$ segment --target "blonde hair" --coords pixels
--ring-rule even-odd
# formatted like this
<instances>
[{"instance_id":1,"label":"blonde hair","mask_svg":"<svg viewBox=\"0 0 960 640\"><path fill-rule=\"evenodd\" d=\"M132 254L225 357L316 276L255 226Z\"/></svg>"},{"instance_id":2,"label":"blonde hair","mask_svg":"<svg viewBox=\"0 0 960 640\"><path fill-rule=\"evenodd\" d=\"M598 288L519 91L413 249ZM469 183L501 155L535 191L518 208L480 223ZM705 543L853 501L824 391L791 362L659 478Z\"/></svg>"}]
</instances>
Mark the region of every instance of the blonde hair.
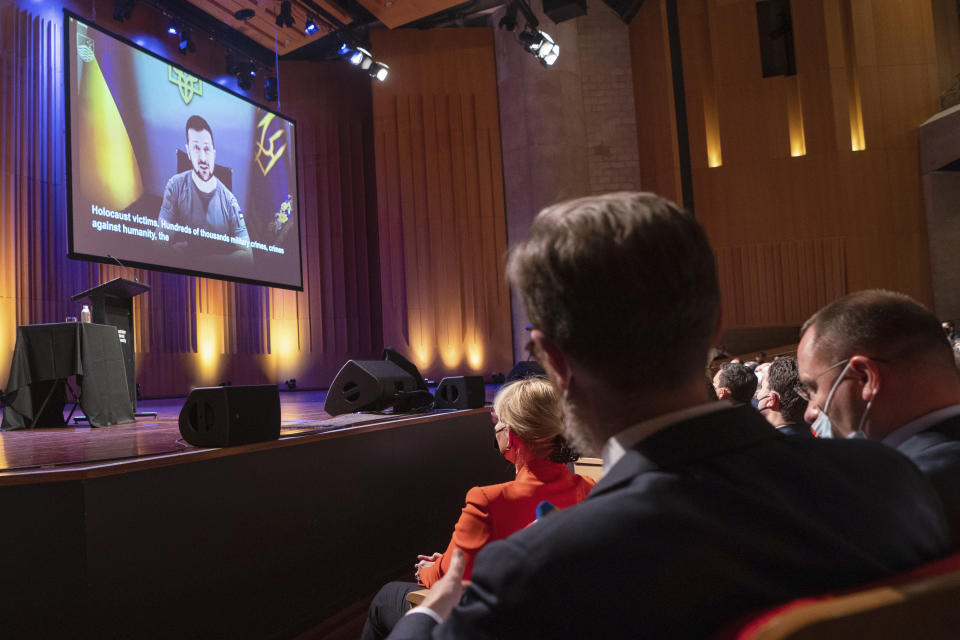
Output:
<instances>
[{"instance_id":1,"label":"blonde hair","mask_svg":"<svg viewBox=\"0 0 960 640\"><path fill-rule=\"evenodd\" d=\"M562 416L559 396L553 384L544 378L532 377L513 382L501 388L494 398L493 407L499 421L506 426L518 437L522 439L533 456L545 459L550 458L558 446L557 438L561 435Z\"/></svg>"}]
</instances>

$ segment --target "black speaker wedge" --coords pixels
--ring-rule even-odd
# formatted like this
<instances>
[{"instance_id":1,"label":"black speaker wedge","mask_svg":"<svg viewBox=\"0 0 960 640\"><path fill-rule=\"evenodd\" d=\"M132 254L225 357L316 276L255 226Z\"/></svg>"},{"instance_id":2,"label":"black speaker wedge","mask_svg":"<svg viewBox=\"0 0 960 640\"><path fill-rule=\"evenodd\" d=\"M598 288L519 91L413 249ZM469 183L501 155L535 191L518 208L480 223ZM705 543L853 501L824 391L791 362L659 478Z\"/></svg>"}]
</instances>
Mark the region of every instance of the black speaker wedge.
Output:
<instances>
[{"instance_id":1,"label":"black speaker wedge","mask_svg":"<svg viewBox=\"0 0 960 640\"><path fill-rule=\"evenodd\" d=\"M324 410L332 416L359 411L373 411L385 409L392 405L397 395L415 390L418 384L412 375L393 362L385 360L349 360L343 366L331 384L324 405Z\"/></svg>"},{"instance_id":2,"label":"black speaker wedge","mask_svg":"<svg viewBox=\"0 0 960 640\"><path fill-rule=\"evenodd\" d=\"M456 376L454 377L446 377L441 380L436 392L434 405L436 409L461 409L482 408L485 403L485 388L482 376Z\"/></svg>"},{"instance_id":3,"label":"black speaker wedge","mask_svg":"<svg viewBox=\"0 0 960 640\"><path fill-rule=\"evenodd\" d=\"M179 415L179 427L183 439L191 445L199 447L224 447L273 440L279 438L281 413L278 387L274 385L240 385L235 386L195 388L191 391Z\"/></svg>"}]
</instances>

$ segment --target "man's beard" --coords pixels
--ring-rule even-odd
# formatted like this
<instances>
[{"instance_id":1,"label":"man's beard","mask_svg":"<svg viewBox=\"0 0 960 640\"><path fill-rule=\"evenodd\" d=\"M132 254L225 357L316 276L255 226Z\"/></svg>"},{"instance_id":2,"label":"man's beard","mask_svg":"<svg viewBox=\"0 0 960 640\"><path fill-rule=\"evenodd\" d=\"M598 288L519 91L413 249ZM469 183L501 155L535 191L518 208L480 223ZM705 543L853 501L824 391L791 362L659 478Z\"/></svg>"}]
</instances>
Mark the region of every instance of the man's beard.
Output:
<instances>
[{"instance_id":1,"label":"man's beard","mask_svg":"<svg viewBox=\"0 0 960 640\"><path fill-rule=\"evenodd\" d=\"M600 457L605 440L598 436L596 428L592 428L589 422L590 418L583 413L577 405L570 400L568 393L564 392L562 398L562 427L564 437L572 448L582 456L591 457Z\"/></svg>"},{"instance_id":2,"label":"man's beard","mask_svg":"<svg viewBox=\"0 0 960 640\"><path fill-rule=\"evenodd\" d=\"M206 168L195 168L194 171L196 175L200 180L205 182L209 180L213 175L212 170L208 167Z\"/></svg>"}]
</instances>

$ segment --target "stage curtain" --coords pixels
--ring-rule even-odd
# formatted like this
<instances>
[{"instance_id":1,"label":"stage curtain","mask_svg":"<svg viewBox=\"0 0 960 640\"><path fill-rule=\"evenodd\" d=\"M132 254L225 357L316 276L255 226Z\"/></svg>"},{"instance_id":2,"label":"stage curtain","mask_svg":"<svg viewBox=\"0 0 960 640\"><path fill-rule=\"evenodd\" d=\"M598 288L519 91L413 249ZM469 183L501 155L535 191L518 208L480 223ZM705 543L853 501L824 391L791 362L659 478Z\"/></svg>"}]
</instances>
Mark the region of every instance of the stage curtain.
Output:
<instances>
[{"instance_id":1,"label":"stage curtain","mask_svg":"<svg viewBox=\"0 0 960 640\"><path fill-rule=\"evenodd\" d=\"M374 84L373 100L385 341L411 354L414 362L433 377L506 371L512 367L512 341L509 291L503 276L506 241L502 164L493 35L491 28L371 31L375 55L392 65L388 82Z\"/></svg>"}]
</instances>

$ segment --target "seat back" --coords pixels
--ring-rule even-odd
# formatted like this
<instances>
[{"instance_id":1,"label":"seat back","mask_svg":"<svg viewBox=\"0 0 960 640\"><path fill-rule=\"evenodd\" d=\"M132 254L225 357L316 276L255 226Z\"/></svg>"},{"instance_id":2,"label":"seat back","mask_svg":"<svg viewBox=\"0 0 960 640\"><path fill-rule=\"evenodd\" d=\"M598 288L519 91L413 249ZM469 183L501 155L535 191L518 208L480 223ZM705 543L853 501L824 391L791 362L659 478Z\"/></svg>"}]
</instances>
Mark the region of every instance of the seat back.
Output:
<instances>
[{"instance_id":1,"label":"seat back","mask_svg":"<svg viewBox=\"0 0 960 640\"><path fill-rule=\"evenodd\" d=\"M960 553L897 576L852 590L817 597L803 598L737 620L715 636L715 640L829 640L856 637L876 639L909 638L939 639L957 638L960 628Z\"/></svg>"}]
</instances>

